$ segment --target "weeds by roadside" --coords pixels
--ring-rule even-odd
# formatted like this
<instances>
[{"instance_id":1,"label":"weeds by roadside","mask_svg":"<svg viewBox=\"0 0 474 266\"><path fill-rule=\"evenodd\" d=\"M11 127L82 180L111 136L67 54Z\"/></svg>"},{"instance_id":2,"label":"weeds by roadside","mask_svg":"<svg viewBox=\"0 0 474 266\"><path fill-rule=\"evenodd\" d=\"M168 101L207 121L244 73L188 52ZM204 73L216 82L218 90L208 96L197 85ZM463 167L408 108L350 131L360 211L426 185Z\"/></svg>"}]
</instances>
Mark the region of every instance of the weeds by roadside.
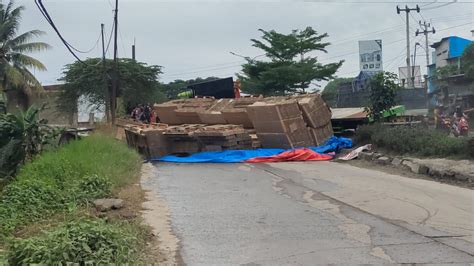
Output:
<instances>
[{"instance_id":1,"label":"weeds by roadside","mask_svg":"<svg viewBox=\"0 0 474 266\"><path fill-rule=\"evenodd\" d=\"M389 127L378 124L361 126L357 131L356 137L356 141L360 143L373 143L379 147L387 149L392 152L402 154L426 157L453 157L467 159L472 159L474 156L471 149L473 141L468 138L462 137L458 138L450 137L445 133L440 131L428 129L420 126L412 127Z\"/></svg>"},{"instance_id":2,"label":"weeds by roadside","mask_svg":"<svg viewBox=\"0 0 474 266\"><path fill-rule=\"evenodd\" d=\"M21 168L17 177L4 187L0 194L0 247L8 247L6 251L8 262L13 265L20 264L40 263L49 264L54 261L58 263L65 262L85 263L90 261L94 264L133 262L145 238L138 235L139 226L129 222L117 223L112 220L107 223L99 218L81 213L93 199L110 196L121 187L136 182L141 165L141 159L139 155L124 144L112 138L100 135L93 135L83 140L75 141L58 150L45 152ZM45 233L38 233L21 235L13 234L21 229L49 219L51 219ZM57 215L75 217L78 221L62 223L65 219L54 219Z\"/></svg>"},{"instance_id":3,"label":"weeds by roadside","mask_svg":"<svg viewBox=\"0 0 474 266\"><path fill-rule=\"evenodd\" d=\"M135 251L142 244L140 240L143 233L135 226L125 223L106 223L104 220L82 219L81 220L64 223L53 229L30 238L17 240L13 241L9 251L7 259L10 264L15 265L36 264L40 263L48 265L52 265L62 261L64 264L71 263L77 263L80 265L86 265L121 264L138 260L139 258Z\"/></svg>"}]
</instances>

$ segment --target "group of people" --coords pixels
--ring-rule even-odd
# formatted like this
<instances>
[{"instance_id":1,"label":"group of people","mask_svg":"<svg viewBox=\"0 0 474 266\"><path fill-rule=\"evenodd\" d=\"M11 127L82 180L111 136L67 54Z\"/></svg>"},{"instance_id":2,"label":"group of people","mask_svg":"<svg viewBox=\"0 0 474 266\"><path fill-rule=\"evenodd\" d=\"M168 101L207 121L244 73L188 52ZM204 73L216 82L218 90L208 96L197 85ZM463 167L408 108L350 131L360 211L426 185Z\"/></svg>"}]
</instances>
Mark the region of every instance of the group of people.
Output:
<instances>
[{"instance_id":1,"label":"group of people","mask_svg":"<svg viewBox=\"0 0 474 266\"><path fill-rule=\"evenodd\" d=\"M140 104L133 109L131 113L131 118L138 121L149 124L149 123L156 122L156 119L152 108L150 104L143 104L145 105Z\"/></svg>"},{"instance_id":2,"label":"group of people","mask_svg":"<svg viewBox=\"0 0 474 266\"><path fill-rule=\"evenodd\" d=\"M436 124L438 128L450 129L454 134L456 136L461 135L468 130L469 124L468 126L467 120L470 118L465 114L460 106L457 106L452 116L450 116L444 106L439 106L435 111L435 118Z\"/></svg>"}]
</instances>

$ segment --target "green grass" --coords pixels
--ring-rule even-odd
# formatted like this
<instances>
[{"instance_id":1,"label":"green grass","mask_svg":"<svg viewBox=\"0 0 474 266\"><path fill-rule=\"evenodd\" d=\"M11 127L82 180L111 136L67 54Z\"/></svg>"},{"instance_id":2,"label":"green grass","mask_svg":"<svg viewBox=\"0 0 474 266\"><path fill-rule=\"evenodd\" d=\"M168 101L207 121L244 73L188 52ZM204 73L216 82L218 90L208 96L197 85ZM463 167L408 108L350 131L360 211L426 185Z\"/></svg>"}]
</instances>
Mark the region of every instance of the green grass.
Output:
<instances>
[{"instance_id":1,"label":"green grass","mask_svg":"<svg viewBox=\"0 0 474 266\"><path fill-rule=\"evenodd\" d=\"M93 135L82 140L73 142L57 150L44 152L22 167L16 177L1 190L0 197L0 264L8 263L12 265L43 264L67 264L72 263L79 265L119 264L136 261L145 242L145 230L135 222L127 222L107 221L90 216L84 208L93 200L97 198L111 196L114 190L137 181L142 160L139 155L124 144L104 135ZM48 230L38 234L44 227Z\"/></svg>"},{"instance_id":2,"label":"green grass","mask_svg":"<svg viewBox=\"0 0 474 266\"><path fill-rule=\"evenodd\" d=\"M356 136L356 142L361 143L372 143L393 153L405 155L411 155L425 157L432 157L468 159L474 159L474 141L466 137L461 137L457 138L449 136L444 132L420 126L412 127L407 126L393 127L384 126L377 124L361 126L357 131Z\"/></svg>"},{"instance_id":3,"label":"green grass","mask_svg":"<svg viewBox=\"0 0 474 266\"><path fill-rule=\"evenodd\" d=\"M18 239L12 242L7 256L7 260L10 265L29 265L33 264L52 265L65 265L69 263L73 263L77 265L96 265L121 264L138 261L140 256L137 251L143 247L144 232L140 230L140 226L121 222L111 223L107 223L102 220L80 219L80 220L63 223L51 230L43 232L36 236L25 239Z\"/></svg>"},{"instance_id":4,"label":"green grass","mask_svg":"<svg viewBox=\"0 0 474 266\"><path fill-rule=\"evenodd\" d=\"M128 148L125 144L108 137L99 135L93 135L82 140L73 142L58 150L45 152L21 168L19 173L15 179L3 188L0 198L0 237L9 235L20 226L47 218L57 213L71 212L97 198L109 196L114 189L134 182L138 176L141 160L136 152Z\"/></svg>"}]
</instances>

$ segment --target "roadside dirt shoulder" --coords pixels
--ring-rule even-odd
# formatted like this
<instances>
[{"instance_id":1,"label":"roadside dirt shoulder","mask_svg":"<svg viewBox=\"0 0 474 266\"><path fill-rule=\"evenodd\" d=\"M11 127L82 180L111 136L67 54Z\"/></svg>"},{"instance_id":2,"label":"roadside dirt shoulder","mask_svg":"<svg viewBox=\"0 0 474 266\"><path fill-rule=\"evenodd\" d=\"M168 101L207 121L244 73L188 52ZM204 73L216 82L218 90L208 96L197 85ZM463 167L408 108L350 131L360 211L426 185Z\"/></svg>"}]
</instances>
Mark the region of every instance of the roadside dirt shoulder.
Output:
<instances>
[{"instance_id":1,"label":"roadside dirt shoulder","mask_svg":"<svg viewBox=\"0 0 474 266\"><path fill-rule=\"evenodd\" d=\"M158 262L167 265L181 265L182 263L179 254L179 240L174 234L172 230L170 218L170 212L166 203L162 198L151 190L149 181L156 173L156 169L150 162L142 165L141 185L145 193L146 200L143 204L142 216L144 220L144 223L150 226L157 241L150 243L150 248L159 252L162 256ZM152 186L156 186L155 182Z\"/></svg>"},{"instance_id":2,"label":"roadside dirt shoulder","mask_svg":"<svg viewBox=\"0 0 474 266\"><path fill-rule=\"evenodd\" d=\"M471 183L452 178L437 178L429 175L423 174L416 174L408 169L399 166L395 166L390 164L381 164L376 161L367 160L361 159L357 159L349 161L343 161L337 160L336 162L345 164L349 164L360 168L364 168L378 170L385 173L390 174L394 174L410 178L430 180L466 188L473 189L474 185Z\"/></svg>"}]
</instances>

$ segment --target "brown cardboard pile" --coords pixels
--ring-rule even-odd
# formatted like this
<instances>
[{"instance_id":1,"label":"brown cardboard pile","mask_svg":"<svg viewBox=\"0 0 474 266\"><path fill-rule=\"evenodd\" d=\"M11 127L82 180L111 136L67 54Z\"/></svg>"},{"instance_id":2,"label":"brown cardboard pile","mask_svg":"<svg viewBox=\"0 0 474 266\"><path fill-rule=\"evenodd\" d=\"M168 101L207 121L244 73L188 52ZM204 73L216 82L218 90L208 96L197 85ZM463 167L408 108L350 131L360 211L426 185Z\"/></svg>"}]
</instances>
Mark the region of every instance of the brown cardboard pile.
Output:
<instances>
[{"instance_id":1,"label":"brown cardboard pile","mask_svg":"<svg viewBox=\"0 0 474 266\"><path fill-rule=\"evenodd\" d=\"M228 124L241 125L245 128L253 128L253 125L247 113L247 106L251 105L260 100L264 98L260 97L250 97L248 98L242 98L232 99L229 105L221 111L227 123Z\"/></svg>"},{"instance_id":2,"label":"brown cardboard pile","mask_svg":"<svg viewBox=\"0 0 474 266\"><path fill-rule=\"evenodd\" d=\"M145 127L134 125L125 126L125 134L126 140L129 146L134 149L147 158L157 158L169 154L169 143L163 134L168 125L164 124L156 124Z\"/></svg>"},{"instance_id":3,"label":"brown cardboard pile","mask_svg":"<svg viewBox=\"0 0 474 266\"><path fill-rule=\"evenodd\" d=\"M202 151L202 146L200 142L193 136L193 132L198 129L205 126L201 124L185 124L177 126L171 126L166 129L164 133L168 141L170 148L170 154L190 154Z\"/></svg>"},{"instance_id":4,"label":"brown cardboard pile","mask_svg":"<svg viewBox=\"0 0 474 266\"><path fill-rule=\"evenodd\" d=\"M188 124L195 123L202 123L198 114L198 112L207 110L214 104L215 100L210 98L199 98L195 99L187 99L175 100L160 104L154 104L154 111L160 120L160 122L172 125Z\"/></svg>"},{"instance_id":5,"label":"brown cardboard pile","mask_svg":"<svg viewBox=\"0 0 474 266\"><path fill-rule=\"evenodd\" d=\"M258 102L247 107L248 114L252 122L257 133L257 135L263 147L268 148L291 148L312 146L312 140L296 100L272 100L264 102Z\"/></svg>"},{"instance_id":6,"label":"brown cardboard pile","mask_svg":"<svg viewBox=\"0 0 474 266\"><path fill-rule=\"evenodd\" d=\"M327 105L319 94L309 94L311 95L297 96L298 104L302 112L305 121L308 126L309 131L312 138L315 146L321 145L333 135L333 131L331 123L331 117L332 115L329 106Z\"/></svg>"},{"instance_id":7,"label":"brown cardboard pile","mask_svg":"<svg viewBox=\"0 0 474 266\"><path fill-rule=\"evenodd\" d=\"M252 139L250 135L246 132L242 126L234 125L214 125L212 126L207 126L196 130L193 134L204 146L203 151L239 150L244 150L252 148Z\"/></svg>"},{"instance_id":8,"label":"brown cardboard pile","mask_svg":"<svg viewBox=\"0 0 474 266\"><path fill-rule=\"evenodd\" d=\"M220 99L215 101L213 105L207 110L197 112L200 119L203 124L213 125L222 124L227 124L227 121L225 119L223 113L222 115L222 110L223 110L229 106L233 100L234 99Z\"/></svg>"},{"instance_id":9,"label":"brown cardboard pile","mask_svg":"<svg viewBox=\"0 0 474 266\"><path fill-rule=\"evenodd\" d=\"M260 147L269 148L289 148L315 146L321 145L333 135L331 123L331 111L320 95L316 94L297 96L271 97L268 98L258 97L216 100L207 98L201 99L190 99L176 100L154 106L154 110L161 121L171 125L162 132L163 138L159 142L167 141L167 150L171 153L192 153L204 150L213 151L231 149L256 148Z\"/></svg>"}]
</instances>

